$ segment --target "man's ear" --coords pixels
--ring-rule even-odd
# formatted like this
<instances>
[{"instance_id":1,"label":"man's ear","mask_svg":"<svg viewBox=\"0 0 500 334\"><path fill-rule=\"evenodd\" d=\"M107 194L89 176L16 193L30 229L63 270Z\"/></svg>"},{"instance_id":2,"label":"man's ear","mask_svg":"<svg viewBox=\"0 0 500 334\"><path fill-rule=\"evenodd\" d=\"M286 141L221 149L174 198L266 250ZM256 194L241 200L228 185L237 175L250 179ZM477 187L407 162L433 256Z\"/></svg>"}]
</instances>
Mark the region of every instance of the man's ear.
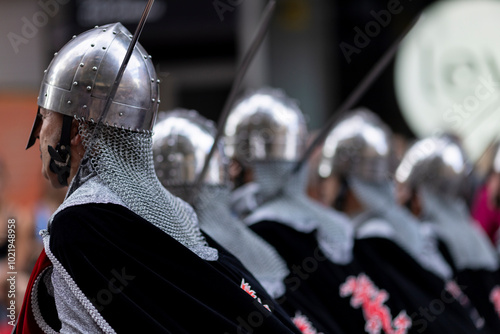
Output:
<instances>
[{"instance_id":1,"label":"man's ear","mask_svg":"<svg viewBox=\"0 0 500 334\"><path fill-rule=\"evenodd\" d=\"M77 146L82 143L82 139L80 134L79 133L78 129L79 127L79 123L77 120L73 120L72 124L71 135L71 139L70 144L73 146Z\"/></svg>"}]
</instances>

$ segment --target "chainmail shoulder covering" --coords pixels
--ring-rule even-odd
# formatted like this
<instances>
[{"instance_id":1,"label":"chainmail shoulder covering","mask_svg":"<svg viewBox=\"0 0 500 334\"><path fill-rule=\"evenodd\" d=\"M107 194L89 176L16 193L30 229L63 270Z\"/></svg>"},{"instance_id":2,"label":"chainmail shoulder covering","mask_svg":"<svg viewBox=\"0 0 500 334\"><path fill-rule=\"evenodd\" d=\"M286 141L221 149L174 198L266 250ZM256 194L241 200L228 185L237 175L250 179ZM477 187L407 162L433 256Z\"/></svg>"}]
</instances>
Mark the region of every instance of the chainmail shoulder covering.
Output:
<instances>
[{"instance_id":1,"label":"chainmail shoulder covering","mask_svg":"<svg viewBox=\"0 0 500 334\"><path fill-rule=\"evenodd\" d=\"M378 223L384 222L389 225L388 229L393 231L388 234L384 232L386 236L409 254L424 268L432 272L443 279L449 279L452 275L452 270L437 248L437 243L414 216L408 211L397 204L395 200L394 189L389 181L377 182L369 182L353 177L348 177L348 183L351 188L357 197L367 209L367 217L371 217L358 225L357 230L362 229L366 229L366 225L373 221L375 216Z\"/></svg>"},{"instance_id":2,"label":"chainmail shoulder covering","mask_svg":"<svg viewBox=\"0 0 500 334\"><path fill-rule=\"evenodd\" d=\"M79 169L81 173L75 177L70 186L67 200L73 192L84 184L85 173L81 171L89 170L91 174L97 174L96 182L101 186L107 187L123 204L127 208L160 229L195 253L204 260L213 261L218 260L218 254L216 249L209 247L199 228L196 214L190 205L168 192L161 184L156 175L153 162L152 143L152 132L134 132L110 126L99 126L97 134L93 134L94 126L82 121L78 132L82 135L84 145L87 149L84 159L86 164Z\"/></svg>"},{"instance_id":3,"label":"chainmail shoulder covering","mask_svg":"<svg viewBox=\"0 0 500 334\"><path fill-rule=\"evenodd\" d=\"M499 268L498 257L492 244L482 229L477 225L475 225L471 219L465 203L461 199L437 194L429 189L421 187L420 191L423 210L423 220L432 223L437 234L445 243L448 247L454 262L458 270L471 269L484 269L494 271Z\"/></svg>"},{"instance_id":4,"label":"chainmail shoulder covering","mask_svg":"<svg viewBox=\"0 0 500 334\"><path fill-rule=\"evenodd\" d=\"M69 207L93 203L98 204L114 204L122 206L125 206L118 196L115 194L107 187L103 183L99 181L97 176L94 174L88 176L83 184L65 198L63 202L52 215L49 221L49 229L55 216L60 212Z\"/></svg>"},{"instance_id":5,"label":"chainmail shoulder covering","mask_svg":"<svg viewBox=\"0 0 500 334\"><path fill-rule=\"evenodd\" d=\"M197 214L202 230L237 257L250 272L254 275L273 298L281 297L285 292L284 280L289 273L285 262L273 247L246 226L240 220L233 216L229 208L230 189L224 185L214 185L204 184L200 188L193 205ZM170 186L169 189L173 194L185 199L190 198L194 186Z\"/></svg>"},{"instance_id":6,"label":"chainmail shoulder covering","mask_svg":"<svg viewBox=\"0 0 500 334\"><path fill-rule=\"evenodd\" d=\"M326 256L334 263L343 264L349 263L352 259L353 235L353 227L347 217L308 198L306 193L307 179L307 169L303 167L301 171L288 180L279 196L273 198L256 209L243 220L248 226L261 221L275 221L284 224L301 232L308 233L316 229L318 245ZM252 165L256 184L259 184L259 198L267 198L281 186L284 178L288 176L295 163L291 162L256 162Z\"/></svg>"}]
</instances>

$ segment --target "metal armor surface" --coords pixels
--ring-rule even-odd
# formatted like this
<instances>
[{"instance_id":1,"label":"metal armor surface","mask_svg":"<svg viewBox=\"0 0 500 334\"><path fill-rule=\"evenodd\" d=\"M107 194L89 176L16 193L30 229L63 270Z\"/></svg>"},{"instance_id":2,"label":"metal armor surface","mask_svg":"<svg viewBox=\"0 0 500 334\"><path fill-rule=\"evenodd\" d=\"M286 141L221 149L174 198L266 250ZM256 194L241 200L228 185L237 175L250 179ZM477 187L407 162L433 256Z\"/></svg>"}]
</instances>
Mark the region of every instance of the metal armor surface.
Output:
<instances>
[{"instance_id":1,"label":"metal armor surface","mask_svg":"<svg viewBox=\"0 0 500 334\"><path fill-rule=\"evenodd\" d=\"M289 161L297 161L305 149L305 141L307 134L307 129L304 117L297 104L294 100L286 96L282 90L270 88L262 88L245 96L234 105L225 127L225 152L228 157L235 159L244 164L250 161L266 161L270 160Z\"/></svg>"},{"instance_id":2,"label":"metal armor surface","mask_svg":"<svg viewBox=\"0 0 500 334\"><path fill-rule=\"evenodd\" d=\"M434 189L438 192L445 194L456 195L461 185L471 168L468 162L465 152L461 146L449 136L441 136L439 137L430 137L422 139L416 142L408 149L398 167L395 175L396 181L410 188L415 188L421 185Z\"/></svg>"},{"instance_id":3,"label":"metal armor surface","mask_svg":"<svg viewBox=\"0 0 500 334\"><path fill-rule=\"evenodd\" d=\"M322 178L326 178L333 174L346 175L354 175L363 179L373 181L386 179L391 165L392 153L390 140L390 131L386 125L379 119L379 117L369 110L364 108L360 108L351 112L341 120L331 131L325 140L318 169L318 173Z\"/></svg>"},{"instance_id":4,"label":"metal armor surface","mask_svg":"<svg viewBox=\"0 0 500 334\"><path fill-rule=\"evenodd\" d=\"M120 23L114 23L94 28L85 32L72 39L56 54L45 72L38 98L38 105L43 108L90 121L97 121L101 115L108 96L132 37L129 31ZM134 131L151 130L154 120L155 113L150 111L158 109L159 85L151 58L140 44L137 43L121 80L116 94L103 123L109 125Z\"/></svg>"},{"instance_id":5,"label":"metal armor surface","mask_svg":"<svg viewBox=\"0 0 500 334\"><path fill-rule=\"evenodd\" d=\"M214 123L203 117L194 110L176 109L163 115L154 128L153 143L153 148L155 168L158 176L163 185L193 184L201 171L212 145L216 130ZM223 149L221 142L219 152L216 152L211 161L203 182L210 184L223 184L227 182L227 176L225 172L227 161L221 153Z\"/></svg>"}]
</instances>

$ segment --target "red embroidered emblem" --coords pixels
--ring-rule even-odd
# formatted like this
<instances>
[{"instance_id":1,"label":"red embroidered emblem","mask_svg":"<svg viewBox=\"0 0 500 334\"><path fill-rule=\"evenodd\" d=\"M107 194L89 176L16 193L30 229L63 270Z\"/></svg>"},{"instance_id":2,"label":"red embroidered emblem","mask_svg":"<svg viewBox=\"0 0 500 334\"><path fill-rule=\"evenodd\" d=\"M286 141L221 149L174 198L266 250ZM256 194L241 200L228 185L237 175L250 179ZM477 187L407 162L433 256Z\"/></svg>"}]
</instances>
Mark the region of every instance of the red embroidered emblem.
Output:
<instances>
[{"instance_id":1,"label":"red embroidered emblem","mask_svg":"<svg viewBox=\"0 0 500 334\"><path fill-rule=\"evenodd\" d=\"M489 298L490 300L493 304L498 315L500 316L500 288L499 286L495 286L492 290Z\"/></svg>"},{"instance_id":2,"label":"red embroidered emblem","mask_svg":"<svg viewBox=\"0 0 500 334\"><path fill-rule=\"evenodd\" d=\"M258 302L271 312L271 311L270 307L266 304L263 304L260 298L258 298L255 291L251 289L251 286L246 282L245 282L243 278L240 285L241 290L242 289L249 294L252 298L257 299Z\"/></svg>"},{"instance_id":3,"label":"red embroidered emblem","mask_svg":"<svg viewBox=\"0 0 500 334\"><path fill-rule=\"evenodd\" d=\"M317 331L307 317L307 316L303 315L299 312L298 311L292 319L293 322L298 329L304 334L324 334L317 332Z\"/></svg>"},{"instance_id":4,"label":"red embroidered emblem","mask_svg":"<svg viewBox=\"0 0 500 334\"><path fill-rule=\"evenodd\" d=\"M452 297L456 300L462 305L467 306L465 305L469 306L471 302L470 301L468 297L464 294L460 287L455 281L451 280L447 281L445 286L445 290L452 295Z\"/></svg>"},{"instance_id":5,"label":"red embroidered emblem","mask_svg":"<svg viewBox=\"0 0 500 334\"><path fill-rule=\"evenodd\" d=\"M375 286L368 276L361 274L357 277L349 276L344 284L340 285L340 296L345 297L352 296L350 303L354 308L362 308L364 317L366 321L365 326L365 332L372 334L380 334L382 330L387 334L406 334L412 323L410 318L404 310L399 313L397 317L393 320L390 310L384 303L389 299L389 295L386 291Z\"/></svg>"}]
</instances>

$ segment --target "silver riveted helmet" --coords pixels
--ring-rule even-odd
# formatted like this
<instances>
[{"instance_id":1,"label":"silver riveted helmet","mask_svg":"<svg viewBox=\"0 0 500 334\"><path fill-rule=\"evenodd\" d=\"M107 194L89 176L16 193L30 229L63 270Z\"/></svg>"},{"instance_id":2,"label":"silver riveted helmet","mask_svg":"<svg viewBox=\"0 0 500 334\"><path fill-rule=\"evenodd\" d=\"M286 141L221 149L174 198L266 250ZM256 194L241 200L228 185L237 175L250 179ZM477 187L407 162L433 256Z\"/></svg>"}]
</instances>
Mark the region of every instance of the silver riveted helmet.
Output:
<instances>
[{"instance_id":1,"label":"silver riveted helmet","mask_svg":"<svg viewBox=\"0 0 500 334\"><path fill-rule=\"evenodd\" d=\"M439 193L451 195L457 195L467 175L471 171L471 167L468 161L466 155L462 147L457 140L450 136L444 134L444 136L424 138L414 143L405 154L398 167L395 173L396 181L405 186L412 189L423 185Z\"/></svg>"},{"instance_id":2,"label":"silver riveted helmet","mask_svg":"<svg viewBox=\"0 0 500 334\"><path fill-rule=\"evenodd\" d=\"M180 185L190 185L194 184L204 165L207 156L213 144L216 132L216 128L213 122L205 118L193 110L176 109L164 114L154 127L153 144L154 164L159 179L165 187ZM219 152L216 152L211 161L203 183L208 184L225 184L227 180L227 163L222 151L223 144L219 144Z\"/></svg>"},{"instance_id":3,"label":"silver riveted helmet","mask_svg":"<svg viewBox=\"0 0 500 334\"><path fill-rule=\"evenodd\" d=\"M45 73L41 86L38 99L38 106L50 110L69 116L88 121L97 121L103 113L104 106L132 38L130 32L120 23L113 23L92 29L74 37L55 55ZM158 106L159 84L151 58L140 44L137 43L121 80L106 117L102 120L104 124L134 131L151 130L155 119ZM33 145L35 141L32 131L27 148Z\"/></svg>"},{"instance_id":4,"label":"silver riveted helmet","mask_svg":"<svg viewBox=\"0 0 500 334\"><path fill-rule=\"evenodd\" d=\"M365 108L360 108L351 112L340 121L331 131L325 140L322 150L318 171L320 177L326 178L333 174L355 176L366 180L375 181L386 179L392 163L391 134L390 130L380 119L376 114Z\"/></svg>"},{"instance_id":5,"label":"silver riveted helmet","mask_svg":"<svg viewBox=\"0 0 500 334\"><path fill-rule=\"evenodd\" d=\"M307 133L306 123L302 113L297 104L294 100L286 96L282 90L269 88L262 88L245 96L235 104L227 121L224 132L226 140L225 145L225 152L227 156L244 164L253 161L295 161L299 159L305 149Z\"/></svg>"}]
</instances>

